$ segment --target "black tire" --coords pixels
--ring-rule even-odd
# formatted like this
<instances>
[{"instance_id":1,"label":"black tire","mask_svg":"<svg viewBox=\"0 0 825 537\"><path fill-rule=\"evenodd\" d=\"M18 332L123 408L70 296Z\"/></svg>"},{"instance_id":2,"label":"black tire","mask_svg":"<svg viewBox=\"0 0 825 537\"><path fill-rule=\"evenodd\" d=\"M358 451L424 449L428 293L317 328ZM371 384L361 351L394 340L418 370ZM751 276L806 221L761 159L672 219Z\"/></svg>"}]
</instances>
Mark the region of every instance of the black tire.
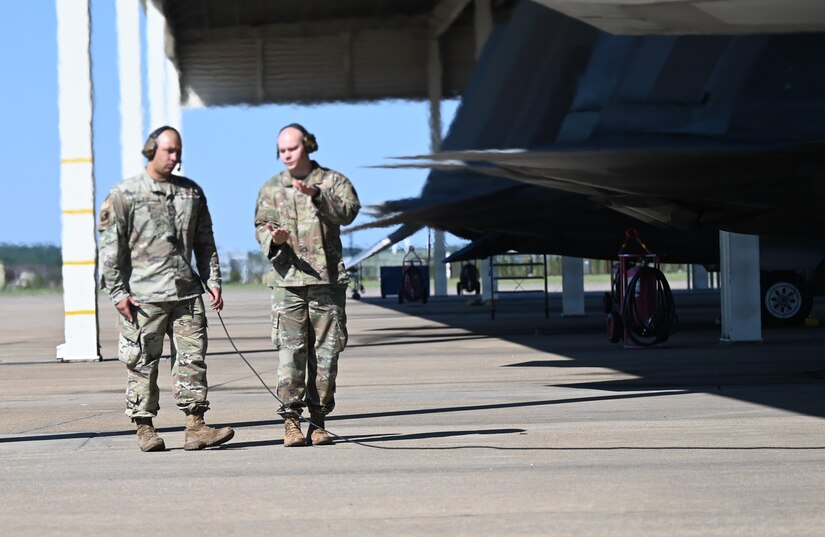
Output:
<instances>
[{"instance_id":1,"label":"black tire","mask_svg":"<svg viewBox=\"0 0 825 537\"><path fill-rule=\"evenodd\" d=\"M460 295L462 294L462 288L460 283L457 283L456 286L457 295L461 296Z\"/></svg>"},{"instance_id":2,"label":"black tire","mask_svg":"<svg viewBox=\"0 0 825 537\"><path fill-rule=\"evenodd\" d=\"M606 321L606 325L608 337L611 343L617 343L622 339L624 332L624 324L621 316L618 311L613 310L608 313Z\"/></svg>"},{"instance_id":3,"label":"black tire","mask_svg":"<svg viewBox=\"0 0 825 537\"><path fill-rule=\"evenodd\" d=\"M421 270L418 266L408 266L403 273L402 278L400 293L404 298L410 302L418 302L425 293Z\"/></svg>"},{"instance_id":4,"label":"black tire","mask_svg":"<svg viewBox=\"0 0 825 537\"><path fill-rule=\"evenodd\" d=\"M478 270L475 265L467 264L463 266L460 274L459 283L461 287L469 293L474 292L479 295L480 288Z\"/></svg>"},{"instance_id":5,"label":"black tire","mask_svg":"<svg viewBox=\"0 0 825 537\"><path fill-rule=\"evenodd\" d=\"M794 273L780 272L762 274L761 291L761 298L762 320L763 324L773 326L780 326L799 325L807 318L811 311L813 303L813 297L809 287L803 278Z\"/></svg>"}]
</instances>

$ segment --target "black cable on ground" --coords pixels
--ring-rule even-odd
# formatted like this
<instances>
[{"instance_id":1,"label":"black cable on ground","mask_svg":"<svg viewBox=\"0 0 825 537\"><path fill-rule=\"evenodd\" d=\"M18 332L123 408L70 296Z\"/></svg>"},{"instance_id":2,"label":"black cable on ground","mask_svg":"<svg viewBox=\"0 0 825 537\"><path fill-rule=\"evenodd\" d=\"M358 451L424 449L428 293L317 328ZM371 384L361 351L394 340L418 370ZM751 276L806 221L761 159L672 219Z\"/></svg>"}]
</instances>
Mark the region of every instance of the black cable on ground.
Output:
<instances>
[{"instance_id":1,"label":"black cable on ground","mask_svg":"<svg viewBox=\"0 0 825 537\"><path fill-rule=\"evenodd\" d=\"M220 312L216 312L219 320L228 339L232 347L239 356L258 379L267 391L284 407L284 402L278 397L276 393L272 391L261 376L238 348L230 334L222 317ZM326 427L320 427L302 415L298 415L299 420L305 422L311 426L318 429L322 429L335 438L345 442L356 444L365 447L376 449L401 449L392 447L378 446L369 444L338 435Z\"/></svg>"}]
</instances>

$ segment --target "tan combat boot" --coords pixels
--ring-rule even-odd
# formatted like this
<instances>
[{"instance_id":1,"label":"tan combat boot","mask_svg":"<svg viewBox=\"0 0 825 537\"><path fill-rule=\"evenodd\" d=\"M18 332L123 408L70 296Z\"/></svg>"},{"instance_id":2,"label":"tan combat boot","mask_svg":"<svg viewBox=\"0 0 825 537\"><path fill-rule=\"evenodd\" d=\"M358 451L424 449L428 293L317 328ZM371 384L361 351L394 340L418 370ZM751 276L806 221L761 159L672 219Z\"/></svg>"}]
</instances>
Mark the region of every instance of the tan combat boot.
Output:
<instances>
[{"instance_id":1,"label":"tan combat boot","mask_svg":"<svg viewBox=\"0 0 825 537\"><path fill-rule=\"evenodd\" d=\"M312 423L310 437L313 446L322 445L328 445L332 444L332 438L324 428L324 416L316 415L311 415L311 421Z\"/></svg>"},{"instance_id":2,"label":"tan combat boot","mask_svg":"<svg viewBox=\"0 0 825 537\"><path fill-rule=\"evenodd\" d=\"M193 413L186 416L186 422L184 450L200 450L209 447L219 445L232 439L234 435L234 429L227 427L217 429L207 426L204 421L203 417L203 413Z\"/></svg>"},{"instance_id":3,"label":"tan combat boot","mask_svg":"<svg viewBox=\"0 0 825 537\"><path fill-rule=\"evenodd\" d=\"M165 444L162 438L159 437L155 429L151 418L135 418L134 421L137 428L137 433L138 445L143 452L161 451L165 449Z\"/></svg>"},{"instance_id":4,"label":"tan combat boot","mask_svg":"<svg viewBox=\"0 0 825 537\"><path fill-rule=\"evenodd\" d=\"M290 447L306 445L306 439L301 431L299 419L294 417L284 419L285 432L284 443L284 447Z\"/></svg>"}]
</instances>

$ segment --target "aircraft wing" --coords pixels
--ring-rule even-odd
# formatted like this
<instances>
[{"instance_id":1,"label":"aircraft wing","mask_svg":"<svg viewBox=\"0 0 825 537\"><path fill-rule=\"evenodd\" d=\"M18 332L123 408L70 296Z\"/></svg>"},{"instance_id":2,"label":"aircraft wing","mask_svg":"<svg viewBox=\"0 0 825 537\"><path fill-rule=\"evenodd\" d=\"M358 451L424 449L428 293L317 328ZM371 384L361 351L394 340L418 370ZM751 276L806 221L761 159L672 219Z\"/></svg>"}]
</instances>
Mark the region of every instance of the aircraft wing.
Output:
<instances>
[{"instance_id":1,"label":"aircraft wing","mask_svg":"<svg viewBox=\"0 0 825 537\"><path fill-rule=\"evenodd\" d=\"M720 229L742 233L795 236L820 239L825 238L825 208L821 205L825 196L825 142L809 142L794 145L768 146L733 145L627 148L597 146L525 151L452 151L412 158L420 161L398 166L427 167L443 171L460 171L499 177L585 197L594 205L610 209L654 226L683 230ZM440 181L448 181L451 174L444 174Z\"/></svg>"},{"instance_id":2,"label":"aircraft wing","mask_svg":"<svg viewBox=\"0 0 825 537\"><path fill-rule=\"evenodd\" d=\"M361 262L370 257L390 247L394 244L401 241L417 232L423 226L412 224L404 224L370 247L361 251L357 254L344 259L344 266L348 268L353 268ZM362 229L362 226L346 228L345 233L354 231L357 229Z\"/></svg>"},{"instance_id":3,"label":"aircraft wing","mask_svg":"<svg viewBox=\"0 0 825 537\"><path fill-rule=\"evenodd\" d=\"M480 195L471 195L472 189L465 189L465 196L403 200L375 208L378 213L384 212L385 216L356 229L404 224L433 227L446 230L462 238L473 241L485 236L496 238L493 255L512 249L527 253L549 253L579 257L614 259L623 244L625 229L636 228L648 245L666 261L675 263L688 262L712 264L719 261L718 234L715 230L670 230L648 224L626 215L608 209L581 195L515 182L502 182L500 189ZM479 250L479 257L487 257L490 252Z\"/></svg>"}]
</instances>

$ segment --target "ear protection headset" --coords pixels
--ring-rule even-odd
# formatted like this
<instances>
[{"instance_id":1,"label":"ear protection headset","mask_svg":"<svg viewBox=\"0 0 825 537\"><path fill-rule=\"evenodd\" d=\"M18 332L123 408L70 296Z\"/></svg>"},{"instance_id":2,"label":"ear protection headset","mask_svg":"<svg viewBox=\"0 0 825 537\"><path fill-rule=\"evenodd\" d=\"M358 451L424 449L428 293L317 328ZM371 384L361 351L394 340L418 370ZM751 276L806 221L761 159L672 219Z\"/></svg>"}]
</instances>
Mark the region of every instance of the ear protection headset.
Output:
<instances>
[{"instance_id":1,"label":"ear protection headset","mask_svg":"<svg viewBox=\"0 0 825 537\"><path fill-rule=\"evenodd\" d=\"M302 144L308 154L317 151L319 147L315 136L307 131L303 126L297 123L292 123L280 129L279 134L288 128L292 128L296 129L302 133ZM276 150L279 155L280 153L280 149L276 146Z\"/></svg>"},{"instance_id":2,"label":"ear protection headset","mask_svg":"<svg viewBox=\"0 0 825 537\"><path fill-rule=\"evenodd\" d=\"M179 131L171 126L165 125L156 129L150 133L141 152L144 157L151 161L154 157L157 149L157 138L164 132L168 130L174 131L180 140L181 138ZM178 169L180 169L182 162L182 157L178 164Z\"/></svg>"}]
</instances>

